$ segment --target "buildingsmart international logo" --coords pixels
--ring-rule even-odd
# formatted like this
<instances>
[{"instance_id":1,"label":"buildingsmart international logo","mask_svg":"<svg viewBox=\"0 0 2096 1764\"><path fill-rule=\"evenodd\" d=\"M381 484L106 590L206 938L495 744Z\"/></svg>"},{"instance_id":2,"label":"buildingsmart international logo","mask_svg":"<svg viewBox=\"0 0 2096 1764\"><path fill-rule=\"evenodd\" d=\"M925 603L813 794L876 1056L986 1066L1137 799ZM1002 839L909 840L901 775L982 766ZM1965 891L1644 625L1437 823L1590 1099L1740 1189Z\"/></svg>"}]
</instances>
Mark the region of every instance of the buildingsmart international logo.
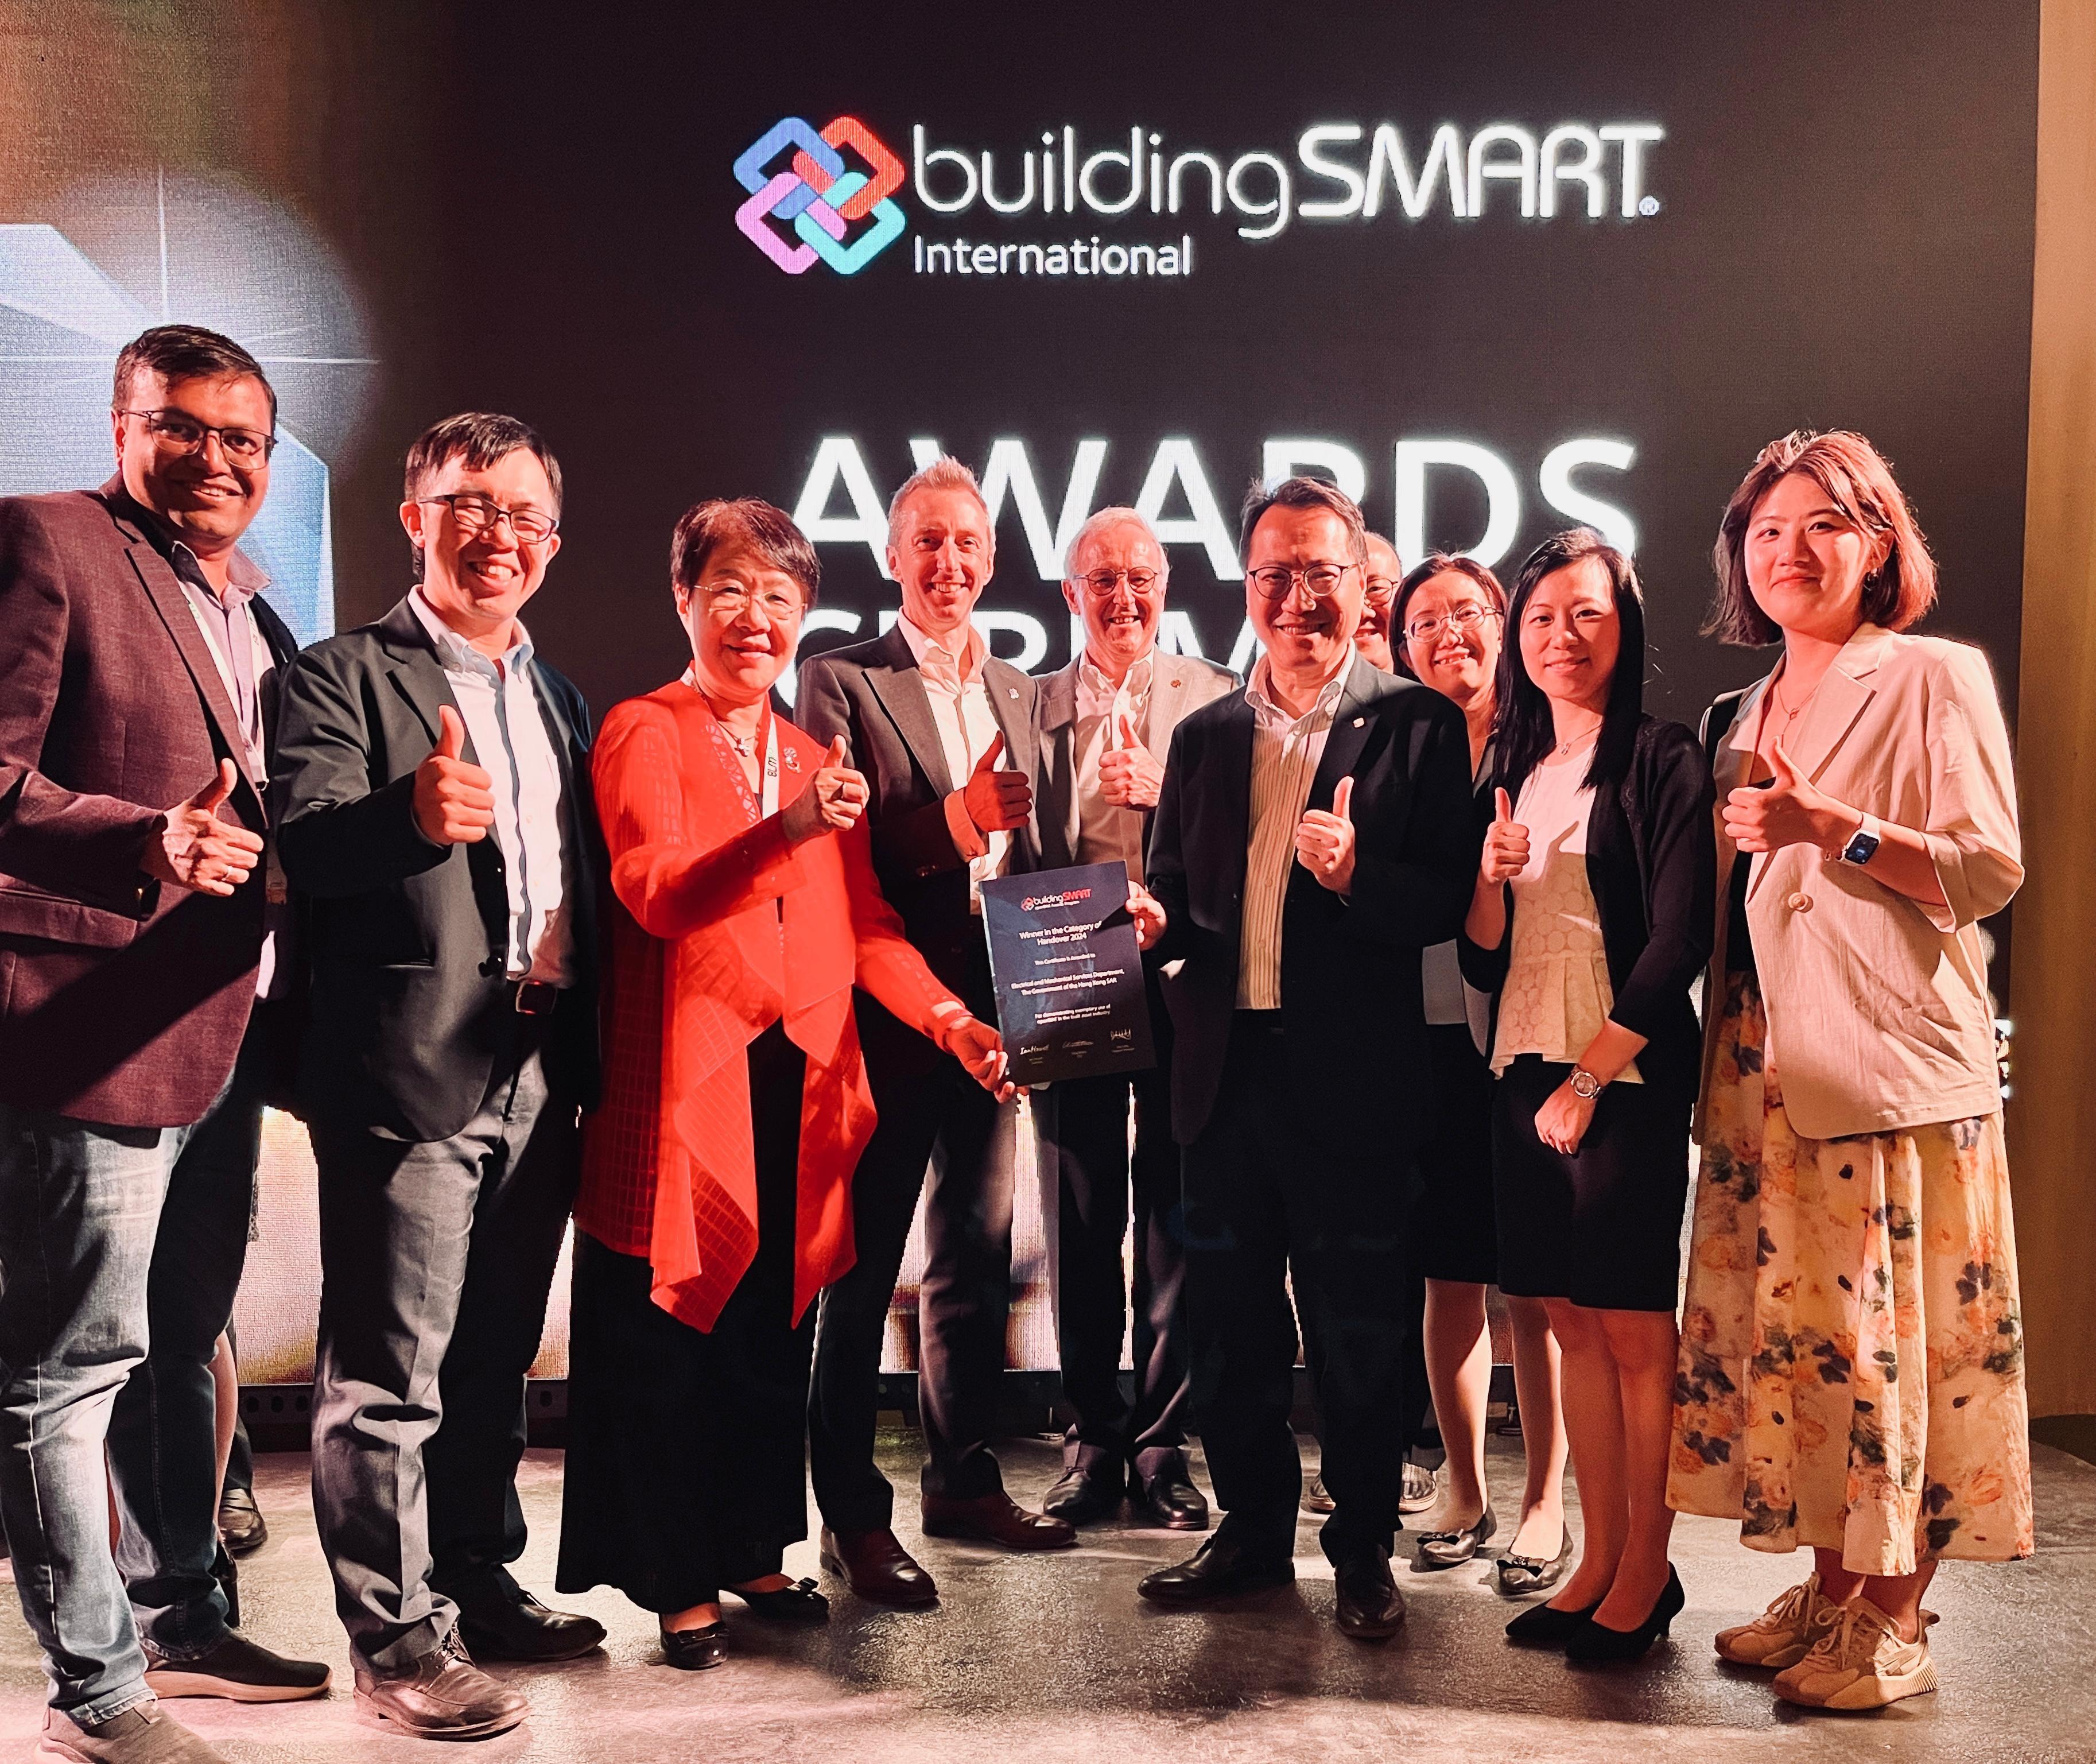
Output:
<instances>
[{"instance_id":1,"label":"buildingsmart international logo","mask_svg":"<svg viewBox=\"0 0 2096 1764\"><path fill-rule=\"evenodd\" d=\"M866 125L850 116L839 116L819 132L798 116L788 116L752 143L734 162L734 175L750 195L736 210L736 225L779 269L789 274L801 274L819 260L840 275L854 276L903 233L906 216L891 198L903 181L905 166ZM772 173L766 169L788 146L796 149L790 167ZM840 149L849 146L869 170L849 170ZM769 221L789 223L800 243L790 246Z\"/></svg>"},{"instance_id":2,"label":"buildingsmart international logo","mask_svg":"<svg viewBox=\"0 0 2096 1764\"><path fill-rule=\"evenodd\" d=\"M1639 225L1659 215L1664 203L1648 186L1651 152L1666 136L1656 122L1564 122L1541 129L1512 121L1487 123L1467 133L1450 121L1408 131L1390 121L1317 123L1300 131L1288 152L1255 147L1229 155L1181 145L1139 124L1103 142L1070 124L1041 130L1037 144L937 145L924 123L911 124L908 165L857 118L841 116L820 131L791 116L767 130L734 161L734 175L748 194L736 212L738 228L784 272L799 275L819 260L841 275L854 275L902 235L908 222L893 197L905 183L932 229L953 228L945 238L917 231L908 258L915 275L983 278L1183 278L1194 273L1197 235L1228 229L1257 247L1278 240L1297 224L1365 223L1382 228Z\"/></svg>"}]
</instances>

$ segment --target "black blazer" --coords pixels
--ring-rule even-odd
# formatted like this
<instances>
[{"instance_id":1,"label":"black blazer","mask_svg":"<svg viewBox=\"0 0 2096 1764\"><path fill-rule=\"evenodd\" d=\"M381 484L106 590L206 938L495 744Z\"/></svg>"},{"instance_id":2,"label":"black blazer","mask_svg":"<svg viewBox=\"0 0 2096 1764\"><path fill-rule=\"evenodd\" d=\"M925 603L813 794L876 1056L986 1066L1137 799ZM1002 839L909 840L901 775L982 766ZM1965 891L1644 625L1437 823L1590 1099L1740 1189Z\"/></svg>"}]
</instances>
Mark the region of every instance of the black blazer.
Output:
<instances>
[{"instance_id":1,"label":"black blazer","mask_svg":"<svg viewBox=\"0 0 2096 1764\"><path fill-rule=\"evenodd\" d=\"M800 666L794 723L825 744L840 734L847 740L852 764L868 779L871 858L883 893L902 918L907 937L936 975L986 1021L994 1020L981 919L970 911L967 866L956 850L945 816L944 799L964 780L951 779L916 658L898 627L879 638L811 657ZM993 656L985 662L983 678L989 703L1007 747L1002 766L1035 776L1034 681ZM940 1057L932 1045L862 992L858 998L858 1019L870 1050L927 1071ZM1036 821L1012 831L1009 869L1015 874L1040 867L1040 846Z\"/></svg>"},{"instance_id":2,"label":"black blazer","mask_svg":"<svg viewBox=\"0 0 2096 1764\"><path fill-rule=\"evenodd\" d=\"M291 889L304 897L312 1016L301 1058L299 1097L308 1120L424 1142L460 1132L483 1102L513 1002L504 977L509 928L503 854L493 836L461 847L431 845L413 821L413 772L434 745L442 706L456 703L429 635L404 599L378 622L316 643L299 657L283 683L271 789L281 858ZM562 994L545 1054L549 1082L586 1107L596 1095L597 907L605 868L590 784L588 707L574 685L535 656L531 667L561 772L576 984Z\"/></svg>"},{"instance_id":3,"label":"black blazer","mask_svg":"<svg viewBox=\"0 0 2096 1764\"><path fill-rule=\"evenodd\" d=\"M1587 857L1587 879L1596 900L1614 998L1611 1020L1647 1039L1635 1062L1644 1081L1694 1093L1701 1080L1701 1033L1690 993L1710 958L1714 935L1716 855L1713 776L1696 736L1683 725L1646 715L1639 723L1631 766L1619 788L1596 791L1589 820ZM1509 967L1512 941L1512 897L1509 891L1509 932L1496 949L1486 950L1464 937L1460 950L1464 974L1479 989L1498 994Z\"/></svg>"},{"instance_id":4,"label":"black blazer","mask_svg":"<svg viewBox=\"0 0 2096 1764\"><path fill-rule=\"evenodd\" d=\"M1384 673L1354 657L1306 806L1330 810L1340 777L1353 775L1356 858L1352 895L1343 900L1292 859L1284 905L1281 990L1285 1049L1301 1094L1318 1102L1301 1125L1327 1154L1383 1163L1391 1146L1416 1146L1431 1129L1430 1085L1421 989L1421 950L1454 937L1473 891L1482 836L1474 808L1467 731L1457 707L1433 689ZM1236 1005L1248 839L1254 714L1242 688L1194 712L1176 730L1146 854L1146 881L1168 915L1157 951L1173 1025L1173 1132L1181 1144L1192 1144L1207 1124L1220 1083ZM1417 1074L1416 1089L1394 1094L1392 1072Z\"/></svg>"}]
</instances>

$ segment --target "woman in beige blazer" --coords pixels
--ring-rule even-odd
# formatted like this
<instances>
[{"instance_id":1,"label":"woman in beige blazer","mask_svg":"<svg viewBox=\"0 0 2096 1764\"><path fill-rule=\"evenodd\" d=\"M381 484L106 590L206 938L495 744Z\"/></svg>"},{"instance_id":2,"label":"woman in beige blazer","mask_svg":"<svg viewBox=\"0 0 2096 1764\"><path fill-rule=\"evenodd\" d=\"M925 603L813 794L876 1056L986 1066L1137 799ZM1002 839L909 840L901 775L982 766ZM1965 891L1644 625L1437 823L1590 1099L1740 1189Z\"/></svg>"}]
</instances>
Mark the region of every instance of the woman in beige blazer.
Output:
<instances>
[{"instance_id":1,"label":"woman in beige blazer","mask_svg":"<svg viewBox=\"0 0 2096 1764\"><path fill-rule=\"evenodd\" d=\"M1720 918L1707 996L1705 1071L1697 1132L1701 1154L1681 1351L1670 1502L1679 1511L1739 1519L1749 1548L1815 1552L1815 1571L1754 1621L1716 1638L1724 1658L1777 1670L1777 1694L1807 1706L1872 1708L1935 1688L1920 1600L1940 1559L2014 1560L2033 1548L2020 1306L1993 1022L1978 920L2005 907L2023 879L2011 750L1987 661L1969 646L1902 633L1934 602L1935 565L1886 463L1860 434L1799 431L1765 448L1727 507L1714 552L1720 585L1712 628L1731 643L1784 644L1777 667L1747 692L1715 706L1705 736L1719 784Z\"/></svg>"}]
</instances>

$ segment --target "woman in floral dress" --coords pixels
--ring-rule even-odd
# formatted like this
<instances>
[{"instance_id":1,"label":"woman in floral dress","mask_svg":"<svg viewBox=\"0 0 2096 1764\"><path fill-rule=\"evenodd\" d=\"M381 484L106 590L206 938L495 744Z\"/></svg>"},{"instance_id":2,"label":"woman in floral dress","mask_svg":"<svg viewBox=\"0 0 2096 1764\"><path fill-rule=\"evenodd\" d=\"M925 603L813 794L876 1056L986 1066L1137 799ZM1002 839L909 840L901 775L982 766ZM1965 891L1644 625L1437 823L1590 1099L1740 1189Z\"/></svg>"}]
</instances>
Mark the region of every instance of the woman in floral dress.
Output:
<instances>
[{"instance_id":1,"label":"woman in floral dress","mask_svg":"<svg viewBox=\"0 0 2096 1764\"><path fill-rule=\"evenodd\" d=\"M1738 1519L1750 1548L1814 1551L1814 1570L1756 1620L1716 1638L1722 1657L1777 1670L1777 1694L1806 1706L1869 1709L1936 1688L1921 1599L1940 1560L2012 1561L2032 1550L2032 1509L2016 1264L1985 958L1976 921L2006 906L2023 879L2010 748L1990 671L1977 649L1903 633L1934 601L1935 565L1889 466L1860 434L1798 432L1766 448L1727 507L1714 552L1720 587L1712 627L1729 642L1784 646L1768 677L1714 709L1705 736L1720 788L1720 924L1706 1003L1707 1049L1698 1133L1701 1157L1680 1352L1670 1502L1679 1512Z\"/></svg>"}]
</instances>

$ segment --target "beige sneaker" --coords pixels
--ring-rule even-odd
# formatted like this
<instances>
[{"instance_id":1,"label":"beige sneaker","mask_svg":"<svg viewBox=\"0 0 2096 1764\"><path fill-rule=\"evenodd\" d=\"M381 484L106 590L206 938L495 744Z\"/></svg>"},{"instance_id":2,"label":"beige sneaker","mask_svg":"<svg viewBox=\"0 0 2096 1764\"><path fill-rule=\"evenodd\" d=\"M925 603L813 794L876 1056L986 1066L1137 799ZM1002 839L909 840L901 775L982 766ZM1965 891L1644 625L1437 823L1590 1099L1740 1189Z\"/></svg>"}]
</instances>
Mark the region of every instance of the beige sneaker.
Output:
<instances>
[{"instance_id":1,"label":"beige sneaker","mask_svg":"<svg viewBox=\"0 0 2096 1764\"><path fill-rule=\"evenodd\" d=\"M1858 1597L1838 1610L1836 1619L1800 1662L1777 1675L1773 1686L1784 1700L1805 1706L1839 1710L1871 1709L1937 1688L1937 1677L1927 1644L1928 1622L1924 1619L1917 1640L1910 1643L1900 1636L1892 1620L1870 1601Z\"/></svg>"},{"instance_id":2,"label":"beige sneaker","mask_svg":"<svg viewBox=\"0 0 2096 1764\"><path fill-rule=\"evenodd\" d=\"M1781 1670L1799 1663L1834 1621L1841 1608L1823 1596L1816 1572L1805 1582L1784 1592L1753 1622L1720 1631L1714 1639L1715 1651L1723 1659L1749 1667Z\"/></svg>"}]
</instances>

